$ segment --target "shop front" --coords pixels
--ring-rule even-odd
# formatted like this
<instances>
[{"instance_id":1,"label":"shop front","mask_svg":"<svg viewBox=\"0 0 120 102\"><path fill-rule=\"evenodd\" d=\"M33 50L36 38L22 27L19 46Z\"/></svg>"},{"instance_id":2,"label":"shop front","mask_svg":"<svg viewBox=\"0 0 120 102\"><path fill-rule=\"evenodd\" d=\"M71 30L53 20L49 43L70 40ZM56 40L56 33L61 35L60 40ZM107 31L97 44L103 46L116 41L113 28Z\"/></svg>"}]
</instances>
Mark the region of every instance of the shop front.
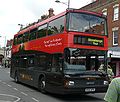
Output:
<instances>
[{"instance_id":1,"label":"shop front","mask_svg":"<svg viewBox=\"0 0 120 102\"><path fill-rule=\"evenodd\" d=\"M0 55L0 65L2 65L2 60L4 57L1 53Z\"/></svg>"},{"instance_id":2,"label":"shop front","mask_svg":"<svg viewBox=\"0 0 120 102\"><path fill-rule=\"evenodd\" d=\"M108 64L111 66L115 76L120 76L120 47L111 47L110 49L109 47L108 54L108 60L109 58Z\"/></svg>"}]
</instances>

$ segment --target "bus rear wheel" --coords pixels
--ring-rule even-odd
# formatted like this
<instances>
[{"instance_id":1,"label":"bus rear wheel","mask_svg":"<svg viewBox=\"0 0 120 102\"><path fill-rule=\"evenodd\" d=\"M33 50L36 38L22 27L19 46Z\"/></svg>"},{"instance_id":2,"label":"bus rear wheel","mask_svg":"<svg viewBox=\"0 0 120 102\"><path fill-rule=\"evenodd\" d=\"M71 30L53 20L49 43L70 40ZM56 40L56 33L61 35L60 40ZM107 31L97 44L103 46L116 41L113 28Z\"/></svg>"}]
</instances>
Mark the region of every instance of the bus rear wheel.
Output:
<instances>
[{"instance_id":1,"label":"bus rear wheel","mask_svg":"<svg viewBox=\"0 0 120 102\"><path fill-rule=\"evenodd\" d=\"M46 82L44 77L42 77L39 81L39 86L38 87L41 92L45 94L46 92L45 87L46 89Z\"/></svg>"}]
</instances>

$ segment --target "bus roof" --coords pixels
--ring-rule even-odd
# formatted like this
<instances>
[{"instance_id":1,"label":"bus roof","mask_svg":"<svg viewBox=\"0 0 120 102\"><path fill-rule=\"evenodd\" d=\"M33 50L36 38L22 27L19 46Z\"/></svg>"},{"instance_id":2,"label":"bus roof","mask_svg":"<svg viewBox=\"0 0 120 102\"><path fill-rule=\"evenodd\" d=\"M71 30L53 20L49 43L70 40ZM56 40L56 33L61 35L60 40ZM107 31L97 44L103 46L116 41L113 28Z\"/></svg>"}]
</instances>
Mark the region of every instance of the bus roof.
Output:
<instances>
[{"instance_id":1,"label":"bus roof","mask_svg":"<svg viewBox=\"0 0 120 102\"><path fill-rule=\"evenodd\" d=\"M92 11L93 12L84 10L76 9L67 9L67 10L57 15L51 17L42 21L33 23L32 25L26 27L21 30L16 34L13 36L16 36L24 33L36 28L41 25L45 24L51 21L64 15L68 12L78 12L92 14L97 16L101 16L102 18L103 14L94 12Z\"/></svg>"}]
</instances>

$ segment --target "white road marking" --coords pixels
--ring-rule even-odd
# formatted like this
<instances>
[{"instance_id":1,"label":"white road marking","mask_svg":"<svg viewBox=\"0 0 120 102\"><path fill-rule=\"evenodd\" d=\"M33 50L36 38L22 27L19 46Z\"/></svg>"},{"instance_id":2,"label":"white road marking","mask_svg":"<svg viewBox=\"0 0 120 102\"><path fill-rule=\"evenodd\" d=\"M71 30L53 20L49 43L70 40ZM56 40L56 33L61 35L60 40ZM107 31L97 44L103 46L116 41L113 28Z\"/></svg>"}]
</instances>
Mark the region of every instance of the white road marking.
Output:
<instances>
[{"instance_id":1,"label":"white road marking","mask_svg":"<svg viewBox=\"0 0 120 102\"><path fill-rule=\"evenodd\" d=\"M38 102L40 101L32 97L33 100L37 102Z\"/></svg>"},{"instance_id":2,"label":"white road marking","mask_svg":"<svg viewBox=\"0 0 120 102\"><path fill-rule=\"evenodd\" d=\"M13 87L11 85L7 84L8 87Z\"/></svg>"},{"instance_id":3,"label":"white road marking","mask_svg":"<svg viewBox=\"0 0 120 102\"><path fill-rule=\"evenodd\" d=\"M13 97L18 99L14 101L12 102L16 102L20 101L20 98L16 96L5 94L0 94L1 95ZM0 82L2 82L2 83L7 85L9 87L14 87L11 85L7 84L7 83L2 81L1 79ZM32 100L34 100L36 102L40 102L40 101L33 97L32 96ZM26 96L27 96L29 95L23 92L19 92L22 94ZM19 91L17 88L13 88L14 90ZM11 101L6 101L5 102L9 102ZM3 102L5 101L3 100ZM1 102L1 99L0 101Z\"/></svg>"},{"instance_id":4,"label":"white road marking","mask_svg":"<svg viewBox=\"0 0 120 102\"><path fill-rule=\"evenodd\" d=\"M6 82L1 82L4 84L6 84Z\"/></svg>"},{"instance_id":5,"label":"white road marking","mask_svg":"<svg viewBox=\"0 0 120 102\"><path fill-rule=\"evenodd\" d=\"M4 94L0 94L0 95L4 96L8 96L11 97L16 98L16 100L12 102L16 102L20 101L20 98L16 96L12 95ZM6 101L9 102L11 101Z\"/></svg>"},{"instance_id":6,"label":"white road marking","mask_svg":"<svg viewBox=\"0 0 120 102\"><path fill-rule=\"evenodd\" d=\"M12 88L17 91L19 90L16 88Z\"/></svg>"},{"instance_id":7,"label":"white road marking","mask_svg":"<svg viewBox=\"0 0 120 102\"><path fill-rule=\"evenodd\" d=\"M26 96L27 96L29 95L23 92L20 93Z\"/></svg>"}]
</instances>

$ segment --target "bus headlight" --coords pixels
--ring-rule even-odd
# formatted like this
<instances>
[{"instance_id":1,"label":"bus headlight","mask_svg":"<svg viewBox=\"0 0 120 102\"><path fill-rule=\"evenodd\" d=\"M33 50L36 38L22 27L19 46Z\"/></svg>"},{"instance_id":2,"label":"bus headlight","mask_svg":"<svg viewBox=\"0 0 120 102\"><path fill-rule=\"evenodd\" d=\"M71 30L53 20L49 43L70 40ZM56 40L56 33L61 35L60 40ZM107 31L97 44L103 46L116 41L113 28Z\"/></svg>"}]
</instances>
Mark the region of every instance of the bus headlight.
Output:
<instances>
[{"instance_id":1,"label":"bus headlight","mask_svg":"<svg viewBox=\"0 0 120 102\"><path fill-rule=\"evenodd\" d=\"M67 79L64 83L65 87L74 86L74 81L67 81Z\"/></svg>"},{"instance_id":2,"label":"bus headlight","mask_svg":"<svg viewBox=\"0 0 120 102\"><path fill-rule=\"evenodd\" d=\"M68 85L71 86L75 85L74 84L74 81L68 81Z\"/></svg>"},{"instance_id":3,"label":"bus headlight","mask_svg":"<svg viewBox=\"0 0 120 102\"><path fill-rule=\"evenodd\" d=\"M104 81L104 85L108 85L110 83L108 81Z\"/></svg>"}]
</instances>

